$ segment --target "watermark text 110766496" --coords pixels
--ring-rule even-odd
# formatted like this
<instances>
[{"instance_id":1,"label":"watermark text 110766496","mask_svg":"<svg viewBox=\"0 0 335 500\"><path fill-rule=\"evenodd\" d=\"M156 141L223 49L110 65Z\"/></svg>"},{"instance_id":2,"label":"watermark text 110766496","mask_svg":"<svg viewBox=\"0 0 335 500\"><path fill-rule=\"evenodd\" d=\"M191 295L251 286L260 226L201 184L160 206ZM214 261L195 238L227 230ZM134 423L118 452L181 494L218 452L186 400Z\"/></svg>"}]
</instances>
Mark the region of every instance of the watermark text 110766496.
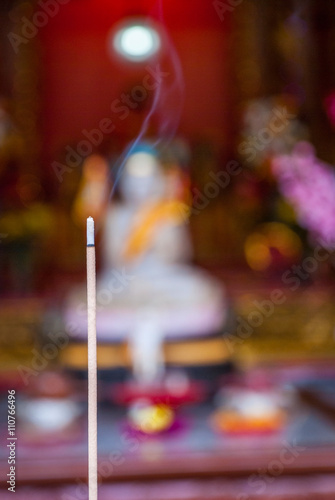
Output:
<instances>
[{"instance_id":1,"label":"watermark text 110766496","mask_svg":"<svg viewBox=\"0 0 335 500\"><path fill-rule=\"evenodd\" d=\"M7 439L8 457L9 472L7 474L8 491L15 493L16 483L16 444L17 440L16 433L16 403L15 390L8 390L8 435Z\"/></svg>"}]
</instances>

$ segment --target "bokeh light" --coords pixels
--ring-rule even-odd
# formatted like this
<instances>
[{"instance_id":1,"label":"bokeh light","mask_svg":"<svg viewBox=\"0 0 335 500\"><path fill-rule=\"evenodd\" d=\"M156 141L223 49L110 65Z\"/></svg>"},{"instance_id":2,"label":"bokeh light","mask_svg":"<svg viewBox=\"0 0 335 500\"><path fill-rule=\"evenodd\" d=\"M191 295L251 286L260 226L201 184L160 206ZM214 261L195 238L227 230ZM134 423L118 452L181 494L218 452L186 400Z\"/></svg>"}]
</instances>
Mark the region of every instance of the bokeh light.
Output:
<instances>
[{"instance_id":1,"label":"bokeh light","mask_svg":"<svg viewBox=\"0 0 335 500\"><path fill-rule=\"evenodd\" d=\"M156 53L157 53L161 46L161 42L159 34L156 29L149 25L140 21L131 21L123 24L113 31L109 40L113 48L118 54L127 59L134 62L141 62L149 58Z\"/></svg>"}]
</instances>

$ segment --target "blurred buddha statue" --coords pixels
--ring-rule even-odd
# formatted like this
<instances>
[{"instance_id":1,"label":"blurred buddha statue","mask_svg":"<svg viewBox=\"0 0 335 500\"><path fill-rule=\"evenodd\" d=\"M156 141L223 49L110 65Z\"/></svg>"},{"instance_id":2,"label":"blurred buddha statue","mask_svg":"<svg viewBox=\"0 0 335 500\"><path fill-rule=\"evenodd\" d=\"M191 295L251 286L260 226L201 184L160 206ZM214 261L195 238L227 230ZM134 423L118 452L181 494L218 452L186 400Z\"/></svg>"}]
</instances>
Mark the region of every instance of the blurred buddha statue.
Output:
<instances>
[{"instance_id":1,"label":"blurred buddha statue","mask_svg":"<svg viewBox=\"0 0 335 500\"><path fill-rule=\"evenodd\" d=\"M104 252L105 278L108 278L110 269L125 267L139 279L145 275L145 281L151 280L151 275L163 275L170 274L171 267L187 261L191 254L191 247L188 234L185 228L189 210L186 204L175 196L176 188L170 184L177 182L164 172L158 158L158 155L151 146L144 144L136 147L126 161L123 170L120 180L119 189L122 199L121 203L109 205L104 224Z\"/></svg>"},{"instance_id":2,"label":"blurred buddha statue","mask_svg":"<svg viewBox=\"0 0 335 500\"><path fill-rule=\"evenodd\" d=\"M97 284L97 328L99 340L105 342L119 342L126 339L131 347L133 369L139 380L152 380L163 372L164 360L162 345L166 340L206 336L221 330L226 318L226 308L223 287L205 272L190 265L192 247L187 225L189 209L185 193L185 182L176 161L164 166L158 151L149 143L141 143L132 147L123 164L118 187L121 200L109 203L101 220L103 232L102 249L103 266ZM67 320L78 326L77 335L86 336L86 316L80 313L79 304L85 302L85 288L81 287L70 294L67 310Z\"/></svg>"}]
</instances>

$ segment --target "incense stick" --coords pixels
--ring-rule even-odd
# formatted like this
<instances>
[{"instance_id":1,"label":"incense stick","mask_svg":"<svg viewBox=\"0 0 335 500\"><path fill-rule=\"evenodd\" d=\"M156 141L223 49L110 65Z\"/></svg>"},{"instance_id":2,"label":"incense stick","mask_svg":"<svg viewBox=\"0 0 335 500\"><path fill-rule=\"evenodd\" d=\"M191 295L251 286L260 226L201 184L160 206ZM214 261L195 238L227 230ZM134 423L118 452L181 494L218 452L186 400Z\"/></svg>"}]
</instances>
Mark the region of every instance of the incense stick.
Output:
<instances>
[{"instance_id":1,"label":"incense stick","mask_svg":"<svg viewBox=\"0 0 335 500\"><path fill-rule=\"evenodd\" d=\"M92 217L87 218L87 303L88 325L88 478L89 500L97 500L97 358L96 335L96 270L95 253L94 230L94 221Z\"/></svg>"}]
</instances>

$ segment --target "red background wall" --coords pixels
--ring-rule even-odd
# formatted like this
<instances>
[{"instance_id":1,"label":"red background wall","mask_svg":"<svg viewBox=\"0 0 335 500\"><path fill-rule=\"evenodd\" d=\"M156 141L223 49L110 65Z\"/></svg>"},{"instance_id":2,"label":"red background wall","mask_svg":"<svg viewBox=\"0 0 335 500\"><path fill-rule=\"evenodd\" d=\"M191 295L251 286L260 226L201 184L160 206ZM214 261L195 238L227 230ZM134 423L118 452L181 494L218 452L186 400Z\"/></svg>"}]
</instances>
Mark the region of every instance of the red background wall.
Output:
<instances>
[{"instance_id":1,"label":"red background wall","mask_svg":"<svg viewBox=\"0 0 335 500\"><path fill-rule=\"evenodd\" d=\"M40 31L42 56L43 88L42 116L45 153L49 159L54 159L65 145L74 143L83 138L81 131L85 128L89 130L97 126L101 119L107 117L113 118L110 108L111 102L138 80L139 72L136 65L127 66L109 57L106 48L107 33L115 23L128 15L150 14L154 19L160 19L159 5L151 0L118 2L110 0L71 0L68 4L60 6L59 11ZM228 29L226 22L221 22L210 0L166 0L162 5L166 30L179 55L185 86L185 92L180 123L179 132L189 137L208 134L224 145L227 134L229 92L227 76L229 72ZM126 120L118 127L126 127L131 130L133 124Z\"/></svg>"}]
</instances>

